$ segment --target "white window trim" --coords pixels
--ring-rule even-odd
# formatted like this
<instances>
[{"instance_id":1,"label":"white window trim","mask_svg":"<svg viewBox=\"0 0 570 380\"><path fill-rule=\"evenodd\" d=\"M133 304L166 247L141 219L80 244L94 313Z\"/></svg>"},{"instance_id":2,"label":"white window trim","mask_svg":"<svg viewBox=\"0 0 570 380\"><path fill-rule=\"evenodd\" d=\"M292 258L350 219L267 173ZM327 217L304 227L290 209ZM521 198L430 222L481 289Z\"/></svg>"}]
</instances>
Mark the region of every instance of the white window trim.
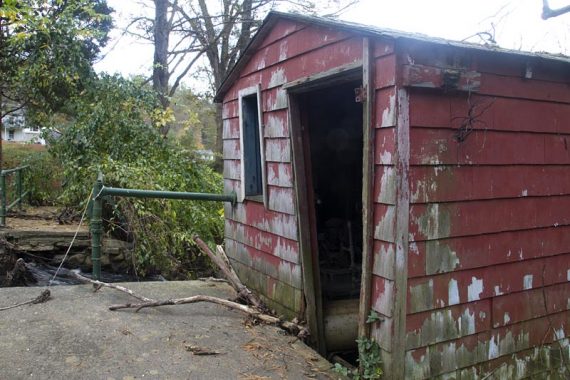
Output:
<instances>
[{"instance_id":1,"label":"white window trim","mask_svg":"<svg viewBox=\"0 0 570 380\"><path fill-rule=\"evenodd\" d=\"M266 176L265 146L264 141L264 133L263 114L261 96L261 84L256 85L240 90L238 94L239 100L239 116L240 138L240 148L241 158L240 167L241 171L240 182L240 189L239 202L243 202L247 199L254 200L259 200L257 196L251 197L245 197L245 186L244 143L242 107L242 99L245 97L256 94L257 96L258 115L260 154L262 178L262 198L264 206L267 207L268 203L267 185Z\"/></svg>"}]
</instances>

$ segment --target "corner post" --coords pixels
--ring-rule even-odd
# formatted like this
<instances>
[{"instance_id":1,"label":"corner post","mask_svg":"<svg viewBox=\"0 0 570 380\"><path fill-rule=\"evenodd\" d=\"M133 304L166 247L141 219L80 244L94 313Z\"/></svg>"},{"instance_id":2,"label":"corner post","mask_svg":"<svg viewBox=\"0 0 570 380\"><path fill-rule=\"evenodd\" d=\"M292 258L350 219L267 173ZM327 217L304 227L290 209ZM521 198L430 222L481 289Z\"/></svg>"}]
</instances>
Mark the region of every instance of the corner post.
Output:
<instances>
[{"instance_id":1,"label":"corner post","mask_svg":"<svg viewBox=\"0 0 570 380\"><path fill-rule=\"evenodd\" d=\"M0 204L1 202L0 209L0 226L5 226L6 224L6 201L7 203L6 194L6 176L3 172L0 175Z\"/></svg>"},{"instance_id":2,"label":"corner post","mask_svg":"<svg viewBox=\"0 0 570 380\"><path fill-rule=\"evenodd\" d=\"M102 227L102 199L101 192L103 188L103 177L101 173L99 173L95 184L93 188L92 199L93 205L90 224L91 234L92 265L92 275L94 280L100 280L101 272L101 251Z\"/></svg>"}]
</instances>

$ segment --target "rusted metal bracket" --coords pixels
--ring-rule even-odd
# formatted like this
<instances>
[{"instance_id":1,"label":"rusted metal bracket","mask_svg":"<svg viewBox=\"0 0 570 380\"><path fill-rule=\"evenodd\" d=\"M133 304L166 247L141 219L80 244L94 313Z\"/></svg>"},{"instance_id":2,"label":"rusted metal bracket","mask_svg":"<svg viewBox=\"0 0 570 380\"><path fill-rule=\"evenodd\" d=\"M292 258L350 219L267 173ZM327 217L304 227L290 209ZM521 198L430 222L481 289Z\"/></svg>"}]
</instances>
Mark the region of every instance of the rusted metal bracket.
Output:
<instances>
[{"instance_id":1,"label":"rusted metal bracket","mask_svg":"<svg viewBox=\"0 0 570 380\"><path fill-rule=\"evenodd\" d=\"M355 102L358 103L364 103L367 99L366 90L364 86L361 86L354 89L355 95Z\"/></svg>"}]
</instances>

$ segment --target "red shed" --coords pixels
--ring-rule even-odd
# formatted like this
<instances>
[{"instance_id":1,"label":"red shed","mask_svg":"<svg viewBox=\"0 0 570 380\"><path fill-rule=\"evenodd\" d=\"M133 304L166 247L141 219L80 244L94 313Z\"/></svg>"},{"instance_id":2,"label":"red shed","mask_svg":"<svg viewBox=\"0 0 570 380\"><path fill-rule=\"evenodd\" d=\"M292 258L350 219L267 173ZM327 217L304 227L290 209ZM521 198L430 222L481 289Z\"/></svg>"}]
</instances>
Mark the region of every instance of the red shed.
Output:
<instances>
[{"instance_id":1,"label":"red shed","mask_svg":"<svg viewBox=\"0 0 570 380\"><path fill-rule=\"evenodd\" d=\"M570 360L570 66L569 58L450 41L319 18L273 12L266 20L219 90L216 101L223 102L224 188L238 192L239 203L225 209L225 242L228 255L241 278L279 312L308 320L312 342L322 354L354 348L356 335L373 337L380 345L387 379L455 378L517 378L552 375L561 377ZM365 324L371 309L381 316L380 322Z\"/></svg>"}]
</instances>

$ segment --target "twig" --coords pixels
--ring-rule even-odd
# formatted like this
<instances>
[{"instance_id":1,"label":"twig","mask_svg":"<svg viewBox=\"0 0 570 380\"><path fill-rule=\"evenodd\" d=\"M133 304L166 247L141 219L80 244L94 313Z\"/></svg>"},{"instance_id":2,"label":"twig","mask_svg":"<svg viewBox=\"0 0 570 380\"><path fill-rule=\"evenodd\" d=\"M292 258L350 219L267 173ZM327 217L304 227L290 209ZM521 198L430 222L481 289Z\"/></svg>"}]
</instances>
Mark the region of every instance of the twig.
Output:
<instances>
[{"instance_id":1,"label":"twig","mask_svg":"<svg viewBox=\"0 0 570 380\"><path fill-rule=\"evenodd\" d=\"M112 288L125 293L141 301L146 302L157 302L153 299L149 298L135 294L132 290L122 286L91 279L83 276L73 271L66 271L70 276L82 282L87 283L91 283L99 288L104 287Z\"/></svg>"},{"instance_id":2,"label":"twig","mask_svg":"<svg viewBox=\"0 0 570 380\"><path fill-rule=\"evenodd\" d=\"M46 289L42 291L42 292L39 296L31 300L21 303L5 307L0 308L0 311L3 311L15 308L26 305L37 304L45 302L51 298L51 294L49 289Z\"/></svg>"},{"instance_id":3,"label":"twig","mask_svg":"<svg viewBox=\"0 0 570 380\"><path fill-rule=\"evenodd\" d=\"M199 281L208 282L226 283L230 283L228 280L224 279L217 278L213 277L202 277L198 279Z\"/></svg>"},{"instance_id":4,"label":"twig","mask_svg":"<svg viewBox=\"0 0 570 380\"><path fill-rule=\"evenodd\" d=\"M267 311L267 308L258 296L251 292L241 281L233 269L229 264L229 261L222 248L218 246L217 251L217 255L209 249L206 243L197 236L195 236L194 240L204 253L218 266L240 297L259 310Z\"/></svg>"},{"instance_id":5,"label":"twig","mask_svg":"<svg viewBox=\"0 0 570 380\"><path fill-rule=\"evenodd\" d=\"M274 324L286 330L292 334L306 336L307 332L305 328L295 323L287 321L284 321L279 318L266 314L260 312L255 308L235 302L215 297L202 295L191 296L192 297L163 300L146 302L137 304L131 303L110 306L108 309L114 311L122 309L136 309L137 312L144 308L174 305L188 304L202 302L208 302L228 307L234 310L240 311L252 317L269 324Z\"/></svg>"}]
</instances>

